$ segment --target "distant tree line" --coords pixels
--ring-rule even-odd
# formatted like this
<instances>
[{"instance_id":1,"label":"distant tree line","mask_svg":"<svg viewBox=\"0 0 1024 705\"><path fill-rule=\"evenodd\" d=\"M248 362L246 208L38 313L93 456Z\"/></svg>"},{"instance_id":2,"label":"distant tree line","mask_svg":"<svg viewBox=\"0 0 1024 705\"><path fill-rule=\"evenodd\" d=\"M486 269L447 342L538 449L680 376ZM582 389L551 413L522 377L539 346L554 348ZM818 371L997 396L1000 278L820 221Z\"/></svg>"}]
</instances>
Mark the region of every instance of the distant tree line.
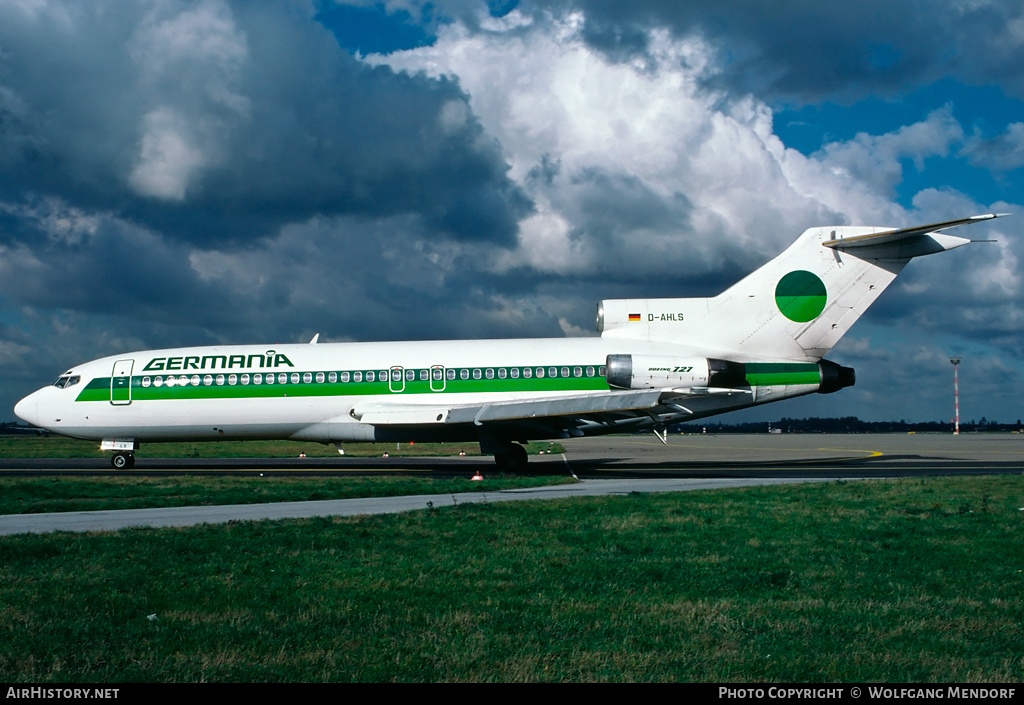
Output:
<instances>
[{"instance_id":1,"label":"distant tree line","mask_svg":"<svg viewBox=\"0 0 1024 705\"><path fill-rule=\"evenodd\" d=\"M706 428L706 433L765 433L771 430L786 433L905 433L909 432L932 433L952 433L953 423L946 421L912 422L900 421L863 421L853 416L837 418L821 418L815 417L800 419L784 417L777 421L765 422L750 422L730 424L717 421L699 421L674 425L669 429L674 433L703 433ZM1013 423L1003 423L983 417L978 421L972 420L968 422L961 421L960 433L1024 431L1024 425L1020 419Z\"/></svg>"}]
</instances>

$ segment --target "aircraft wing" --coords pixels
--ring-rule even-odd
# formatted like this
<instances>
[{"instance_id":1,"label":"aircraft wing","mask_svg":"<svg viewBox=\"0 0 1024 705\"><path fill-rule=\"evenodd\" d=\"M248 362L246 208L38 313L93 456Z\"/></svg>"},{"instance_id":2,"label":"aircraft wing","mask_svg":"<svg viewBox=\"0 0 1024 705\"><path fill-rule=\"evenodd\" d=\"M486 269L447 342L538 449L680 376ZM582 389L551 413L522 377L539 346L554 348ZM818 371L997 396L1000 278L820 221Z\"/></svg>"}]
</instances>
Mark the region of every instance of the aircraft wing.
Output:
<instances>
[{"instance_id":1,"label":"aircraft wing","mask_svg":"<svg viewBox=\"0 0 1024 705\"><path fill-rule=\"evenodd\" d=\"M435 405L405 404L372 404L354 409L352 415L363 423L382 425L433 423L473 423L478 426L486 422L525 419L650 408L656 406L662 394L661 390L640 390L581 395L569 395L519 400L491 401L477 404Z\"/></svg>"},{"instance_id":2,"label":"aircraft wing","mask_svg":"<svg viewBox=\"0 0 1024 705\"><path fill-rule=\"evenodd\" d=\"M585 427L629 425L630 420L670 417L671 422L696 413L684 405L696 397L691 390L647 389L643 390L613 390L605 393L572 395L451 405L371 404L353 409L352 416L363 423L379 426L462 424L540 427L568 430L569 435L584 435L570 430ZM725 395L747 394L750 390L712 389L700 394L701 398Z\"/></svg>"}]
</instances>

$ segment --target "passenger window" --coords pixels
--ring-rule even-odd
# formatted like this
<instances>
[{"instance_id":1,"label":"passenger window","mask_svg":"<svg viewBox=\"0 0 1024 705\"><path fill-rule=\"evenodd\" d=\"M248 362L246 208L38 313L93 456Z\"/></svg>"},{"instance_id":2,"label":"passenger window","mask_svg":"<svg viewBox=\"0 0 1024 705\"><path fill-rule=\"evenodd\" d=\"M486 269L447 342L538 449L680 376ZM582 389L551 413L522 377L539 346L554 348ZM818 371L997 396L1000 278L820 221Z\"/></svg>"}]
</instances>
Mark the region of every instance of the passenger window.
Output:
<instances>
[{"instance_id":1,"label":"passenger window","mask_svg":"<svg viewBox=\"0 0 1024 705\"><path fill-rule=\"evenodd\" d=\"M213 376L208 374L204 376L203 381L204 385L208 386L212 385L213 381Z\"/></svg>"},{"instance_id":2,"label":"passenger window","mask_svg":"<svg viewBox=\"0 0 1024 705\"><path fill-rule=\"evenodd\" d=\"M561 370L561 375L564 379L569 377L569 368L567 367L562 367Z\"/></svg>"},{"instance_id":3,"label":"passenger window","mask_svg":"<svg viewBox=\"0 0 1024 705\"><path fill-rule=\"evenodd\" d=\"M464 380L470 379L469 378L469 370L467 369L462 369L460 372L460 378Z\"/></svg>"},{"instance_id":4,"label":"passenger window","mask_svg":"<svg viewBox=\"0 0 1024 705\"><path fill-rule=\"evenodd\" d=\"M556 368L555 367L552 367L548 368L548 376L553 378L558 376L558 372Z\"/></svg>"},{"instance_id":5,"label":"passenger window","mask_svg":"<svg viewBox=\"0 0 1024 705\"><path fill-rule=\"evenodd\" d=\"M501 379L505 379L507 376L507 369L505 368L499 368L497 372L498 378Z\"/></svg>"},{"instance_id":6,"label":"passenger window","mask_svg":"<svg viewBox=\"0 0 1024 705\"><path fill-rule=\"evenodd\" d=\"M225 377L223 374L219 374L216 378L216 383L219 387L225 383Z\"/></svg>"},{"instance_id":7,"label":"passenger window","mask_svg":"<svg viewBox=\"0 0 1024 705\"><path fill-rule=\"evenodd\" d=\"M262 374L258 373L257 373L253 375L253 383L257 385L258 385L262 384L263 378Z\"/></svg>"},{"instance_id":8,"label":"passenger window","mask_svg":"<svg viewBox=\"0 0 1024 705\"><path fill-rule=\"evenodd\" d=\"M304 383L308 384L312 382L312 374L308 372L303 374L302 379ZM294 378L297 375L293 375Z\"/></svg>"},{"instance_id":9,"label":"passenger window","mask_svg":"<svg viewBox=\"0 0 1024 705\"><path fill-rule=\"evenodd\" d=\"M576 378L582 377L582 368L580 367L574 367L573 373L574 377L578 377Z\"/></svg>"},{"instance_id":10,"label":"passenger window","mask_svg":"<svg viewBox=\"0 0 1024 705\"><path fill-rule=\"evenodd\" d=\"M362 372L358 371L357 371L353 373L353 381L357 383L362 381Z\"/></svg>"},{"instance_id":11,"label":"passenger window","mask_svg":"<svg viewBox=\"0 0 1024 705\"><path fill-rule=\"evenodd\" d=\"M424 369L423 370L419 370L419 379L422 381L426 381L428 378L428 370Z\"/></svg>"},{"instance_id":12,"label":"passenger window","mask_svg":"<svg viewBox=\"0 0 1024 705\"><path fill-rule=\"evenodd\" d=\"M316 375L316 382L318 383L322 383L325 381L325 377L324 373L320 372L319 371Z\"/></svg>"},{"instance_id":13,"label":"passenger window","mask_svg":"<svg viewBox=\"0 0 1024 705\"><path fill-rule=\"evenodd\" d=\"M278 373L278 383L283 384L288 383L288 375L285 373ZM296 377L295 382L299 381Z\"/></svg>"},{"instance_id":14,"label":"passenger window","mask_svg":"<svg viewBox=\"0 0 1024 705\"><path fill-rule=\"evenodd\" d=\"M371 370L367 372L365 378L367 382L371 382L375 381L376 377L375 372ZM382 373L381 378L382 382L386 378L386 374ZM360 380L355 380L358 381Z\"/></svg>"},{"instance_id":15,"label":"passenger window","mask_svg":"<svg viewBox=\"0 0 1024 705\"><path fill-rule=\"evenodd\" d=\"M200 380L200 379L199 375L194 375L190 378L190 382L192 386L199 386Z\"/></svg>"},{"instance_id":16,"label":"passenger window","mask_svg":"<svg viewBox=\"0 0 1024 705\"><path fill-rule=\"evenodd\" d=\"M519 368L511 368L510 373L511 378L515 379L519 378Z\"/></svg>"},{"instance_id":17,"label":"passenger window","mask_svg":"<svg viewBox=\"0 0 1024 705\"><path fill-rule=\"evenodd\" d=\"M523 368L523 377L528 379L532 377L533 373L533 372L532 368Z\"/></svg>"},{"instance_id":18,"label":"passenger window","mask_svg":"<svg viewBox=\"0 0 1024 705\"><path fill-rule=\"evenodd\" d=\"M159 376L155 378L153 383L155 387L161 387L163 384L163 378Z\"/></svg>"},{"instance_id":19,"label":"passenger window","mask_svg":"<svg viewBox=\"0 0 1024 705\"><path fill-rule=\"evenodd\" d=\"M244 385L248 385L250 382L250 375L247 373L243 373L240 378L241 384Z\"/></svg>"},{"instance_id":20,"label":"passenger window","mask_svg":"<svg viewBox=\"0 0 1024 705\"><path fill-rule=\"evenodd\" d=\"M487 368L485 371L485 377L488 379L493 379L494 377L494 372L493 368Z\"/></svg>"},{"instance_id":21,"label":"passenger window","mask_svg":"<svg viewBox=\"0 0 1024 705\"><path fill-rule=\"evenodd\" d=\"M350 373L346 371L343 371L340 376L340 379L342 383L348 383L350 380Z\"/></svg>"},{"instance_id":22,"label":"passenger window","mask_svg":"<svg viewBox=\"0 0 1024 705\"><path fill-rule=\"evenodd\" d=\"M300 380L300 376L299 373L292 373L291 376L291 383L294 384L298 384Z\"/></svg>"},{"instance_id":23,"label":"passenger window","mask_svg":"<svg viewBox=\"0 0 1024 705\"><path fill-rule=\"evenodd\" d=\"M266 384L274 384L275 382L275 378L274 374L270 373L268 373L265 378Z\"/></svg>"},{"instance_id":24,"label":"passenger window","mask_svg":"<svg viewBox=\"0 0 1024 705\"><path fill-rule=\"evenodd\" d=\"M416 374L415 370L407 369L405 372L405 377L406 381L413 381L415 378L415 374Z\"/></svg>"},{"instance_id":25,"label":"passenger window","mask_svg":"<svg viewBox=\"0 0 1024 705\"><path fill-rule=\"evenodd\" d=\"M329 383L336 383L338 378L337 373L332 371L333 372L329 373L328 379Z\"/></svg>"},{"instance_id":26,"label":"passenger window","mask_svg":"<svg viewBox=\"0 0 1024 705\"><path fill-rule=\"evenodd\" d=\"M450 368L446 370L446 376L448 380L455 380L456 376L456 370Z\"/></svg>"},{"instance_id":27,"label":"passenger window","mask_svg":"<svg viewBox=\"0 0 1024 705\"><path fill-rule=\"evenodd\" d=\"M544 369L539 367L537 368L536 369L536 374L537 378L542 378L545 376Z\"/></svg>"},{"instance_id":28,"label":"passenger window","mask_svg":"<svg viewBox=\"0 0 1024 705\"><path fill-rule=\"evenodd\" d=\"M476 381L477 380L481 379L482 373L481 375L481 371L479 368L475 368L474 370L473 368L473 377Z\"/></svg>"},{"instance_id":29,"label":"passenger window","mask_svg":"<svg viewBox=\"0 0 1024 705\"><path fill-rule=\"evenodd\" d=\"M147 376L142 378L142 386L145 387L149 387L151 384L151 378Z\"/></svg>"},{"instance_id":30,"label":"passenger window","mask_svg":"<svg viewBox=\"0 0 1024 705\"><path fill-rule=\"evenodd\" d=\"M589 365L586 369L586 376L589 377L593 377L595 373L594 367Z\"/></svg>"},{"instance_id":31,"label":"passenger window","mask_svg":"<svg viewBox=\"0 0 1024 705\"><path fill-rule=\"evenodd\" d=\"M228 377L228 384L231 385L236 385L237 383L237 375L235 374L230 374Z\"/></svg>"}]
</instances>

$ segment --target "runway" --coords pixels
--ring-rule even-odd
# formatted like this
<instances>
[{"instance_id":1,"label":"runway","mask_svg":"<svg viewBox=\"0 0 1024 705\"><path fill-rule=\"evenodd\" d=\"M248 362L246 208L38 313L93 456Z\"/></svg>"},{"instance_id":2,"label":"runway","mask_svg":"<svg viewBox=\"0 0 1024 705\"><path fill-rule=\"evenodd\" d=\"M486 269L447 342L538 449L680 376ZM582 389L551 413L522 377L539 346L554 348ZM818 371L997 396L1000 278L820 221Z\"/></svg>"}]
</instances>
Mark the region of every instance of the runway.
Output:
<instances>
[{"instance_id":1,"label":"runway","mask_svg":"<svg viewBox=\"0 0 1024 705\"><path fill-rule=\"evenodd\" d=\"M159 527L272 519L390 513L478 502L500 502L648 492L682 491L784 483L948 475L1021 474L1024 470L1024 435L939 436L935 435L780 435L674 436L665 445L652 436L623 436L562 441L565 453L530 457L530 472L541 474L573 474L581 480L579 484L503 491L403 497L174 508L0 516L0 534L115 530L128 527ZM442 477L495 472L490 459L475 457L437 458L337 458L278 459L176 460L140 458L131 474L142 476L156 474L419 474ZM130 474L99 466L104 461L30 460L4 459L0 461L0 475L33 474Z\"/></svg>"},{"instance_id":2,"label":"runway","mask_svg":"<svg viewBox=\"0 0 1024 705\"><path fill-rule=\"evenodd\" d=\"M967 434L959 436L932 434L865 434L669 435L666 445L648 434L560 440L565 453L530 456L529 472L541 474L574 474L581 479L661 477L799 478L811 476L838 477L854 474L867 477L898 477L914 475L1017 473L1024 471L1024 434ZM118 475L287 473L292 475L411 474L445 477L495 473L495 467L490 457L364 457L336 456L321 458L148 458L141 454L133 471L112 471L108 459L0 458L0 476L54 474ZM381 443L381 454L393 447Z\"/></svg>"}]
</instances>

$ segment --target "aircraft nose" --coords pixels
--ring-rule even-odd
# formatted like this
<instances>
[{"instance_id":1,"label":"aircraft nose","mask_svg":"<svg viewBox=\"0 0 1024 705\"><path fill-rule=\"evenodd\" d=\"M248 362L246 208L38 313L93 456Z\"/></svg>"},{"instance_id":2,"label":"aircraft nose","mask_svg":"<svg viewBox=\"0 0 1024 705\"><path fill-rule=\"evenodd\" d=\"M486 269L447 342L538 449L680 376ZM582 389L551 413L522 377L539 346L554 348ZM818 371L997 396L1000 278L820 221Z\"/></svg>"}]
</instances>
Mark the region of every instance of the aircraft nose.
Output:
<instances>
[{"instance_id":1,"label":"aircraft nose","mask_svg":"<svg viewBox=\"0 0 1024 705\"><path fill-rule=\"evenodd\" d=\"M29 423L34 425L39 426L39 418L37 393L34 393L18 401L14 409L16 416Z\"/></svg>"}]
</instances>

